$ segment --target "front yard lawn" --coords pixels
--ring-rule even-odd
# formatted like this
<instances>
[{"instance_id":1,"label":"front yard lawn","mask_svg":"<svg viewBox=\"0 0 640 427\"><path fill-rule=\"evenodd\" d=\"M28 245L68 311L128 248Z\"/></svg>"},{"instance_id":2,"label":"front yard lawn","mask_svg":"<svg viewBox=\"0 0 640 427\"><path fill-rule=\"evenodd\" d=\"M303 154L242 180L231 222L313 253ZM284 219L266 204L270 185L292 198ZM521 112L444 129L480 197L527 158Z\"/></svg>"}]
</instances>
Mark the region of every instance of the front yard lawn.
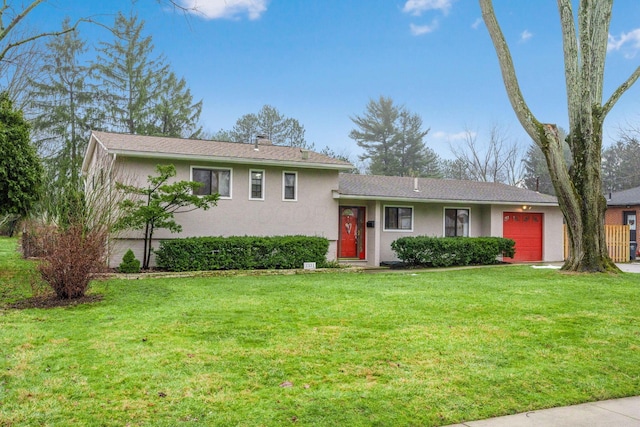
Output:
<instances>
[{"instance_id":1,"label":"front yard lawn","mask_svg":"<svg viewBox=\"0 0 640 427\"><path fill-rule=\"evenodd\" d=\"M95 281L91 292L104 295L101 302L61 308L19 310L0 308L0 426L63 425L138 426L215 425L268 426L277 425L422 426L446 424L561 405L640 394L640 276L629 274L587 276L521 266L510 266L451 271L374 274L333 273L278 276L252 276ZM18 282L14 273L0 277L0 307L19 293L5 291Z\"/></svg>"}]
</instances>

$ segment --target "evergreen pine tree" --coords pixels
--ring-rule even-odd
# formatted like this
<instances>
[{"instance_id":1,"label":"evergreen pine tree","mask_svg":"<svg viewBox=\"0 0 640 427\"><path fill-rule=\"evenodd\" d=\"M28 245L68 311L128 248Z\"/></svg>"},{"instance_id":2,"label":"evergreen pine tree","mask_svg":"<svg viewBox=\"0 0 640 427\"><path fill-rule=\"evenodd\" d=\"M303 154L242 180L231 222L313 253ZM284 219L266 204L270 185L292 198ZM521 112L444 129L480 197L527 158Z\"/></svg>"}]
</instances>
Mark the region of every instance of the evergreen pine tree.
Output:
<instances>
[{"instance_id":1,"label":"evergreen pine tree","mask_svg":"<svg viewBox=\"0 0 640 427\"><path fill-rule=\"evenodd\" d=\"M102 108L106 115L105 127L112 131L148 135L194 138L200 137L201 129L198 124L202 108L202 101L195 102L184 78L179 78L173 73L163 57L153 55L154 48L151 36L143 36L144 22L134 15L127 18L120 12L116 17L113 30L114 38L113 42L102 42L98 51L98 58L95 65L97 84L96 91Z\"/></svg>"},{"instance_id":2,"label":"evergreen pine tree","mask_svg":"<svg viewBox=\"0 0 640 427\"><path fill-rule=\"evenodd\" d=\"M368 173L379 175L402 176L426 176L437 177L441 176L440 160L436 153L425 145L424 139L430 130L422 130L423 123L420 116L409 111L404 107L394 105L393 100L381 96L378 101L370 100L363 115L350 118L358 128L352 130L349 135L365 152L359 159L369 162Z\"/></svg>"},{"instance_id":3,"label":"evergreen pine tree","mask_svg":"<svg viewBox=\"0 0 640 427\"><path fill-rule=\"evenodd\" d=\"M160 100L163 78L169 74L169 67L161 56L152 57L154 47L151 36L143 36L144 22L134 15L128 18L119 12L116 17L113 29L114 38L113 42L101 42L98 51L98 56L95 66L98 87L96 89L101 106L106 115L106 127L113 131L135 134L145 134L153 117L155 106Z\"/></svg>"},{"instance_id":4,"label":"evergreen pine tree","mask_svg":"<svg viewBox=\"0 0 640 427\"><path fill-rule=\"evenodd\" d=\"M64 35L51 39L47 45L46 53L42 59L42 66L37 75L42 77L37 81L31 80L30 107L35 115L32 120L33 127L37 137L37 145L46 156L45 166L47 174L44 209L59 219L67 220L69 215L79 210L81 202L82 181L80 177L80 169L90 130L95 123L96 113L93 102L93 96L88 87L89 67L80 63L80 57L87 51L85 42L79 38L77 31L67 31ZM63 22L63 30L69 29L69 19Z\"/></svg>"}]
</instances>

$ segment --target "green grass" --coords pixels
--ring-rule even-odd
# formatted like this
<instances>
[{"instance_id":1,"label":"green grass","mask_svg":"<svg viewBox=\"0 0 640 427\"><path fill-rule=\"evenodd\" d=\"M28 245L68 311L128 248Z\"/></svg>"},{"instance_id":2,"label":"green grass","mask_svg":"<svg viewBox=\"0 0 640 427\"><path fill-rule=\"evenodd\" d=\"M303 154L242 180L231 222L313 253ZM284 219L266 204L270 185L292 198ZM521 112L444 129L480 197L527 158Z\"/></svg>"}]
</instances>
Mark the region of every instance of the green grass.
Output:
<instances>
[{"instance_id":1,"label":"green grass","mask_svg":"<svg viewBox=\"0 0 640 427\"><path fill-rule=\"evenodd\" d=\"M99 303L54 309L0 310L0 426L61 425L131 426L222 425L286 425L413 426L440 425L555 406L640 394L640 276L628 274L586 276L515 266L424 273L364 274L335 273L281 276L173 278L95 282L91 291L105 295ZM0 240L0 255L13 256L5 249L16 241ZM279 386L288 380L293 387Z\"/></svg>"},{"instance_id":2,"label":"green grass","mask_svg":"<svg viewBox=\"0 0 640 427\"><path fill-rule=\"evenodd\" d=\"M11 239L0 236L0 304L7 302L13 302L20 299L28 298L32 293L32 284L38 281L34 279L39 277L36 271L34 262L25 261L17 251L17 239Z\"/></svg>"}]
</instances>

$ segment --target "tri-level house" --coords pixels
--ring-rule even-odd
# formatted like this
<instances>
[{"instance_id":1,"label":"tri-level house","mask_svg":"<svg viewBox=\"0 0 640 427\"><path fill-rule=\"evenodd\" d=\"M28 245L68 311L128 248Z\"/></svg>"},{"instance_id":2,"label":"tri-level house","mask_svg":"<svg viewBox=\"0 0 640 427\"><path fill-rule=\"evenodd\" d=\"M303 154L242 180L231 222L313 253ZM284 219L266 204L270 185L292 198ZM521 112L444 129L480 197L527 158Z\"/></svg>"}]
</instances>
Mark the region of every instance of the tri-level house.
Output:
<instances>
[{"instance_id":1,"label":"tri-level house","mask_svg":"<svg viewBox=\"0 0 640 427\"><path fill-rule=\"evenodd\" d=\"M562 216L555 198L532 191L500 184L438 179L360 175L345 173L354 167L349 163L311 151L292 147L274 146L264 139L252 144L92 132L82 167L88 189L98 180L120 180L143 187L157 164L173 164L177 171L176 180L193 180L203 183L200 194L219 193L220 199L217 206L207 211L197 210L175 216L184 229L178 235L160 229L154 238L158 240L195 236L290 235L323 236L331 242L327 258L377 267L381 262L397 260L389 245L401 236L504 236L516 240L516 261L558 261L563 259ZM142 250L141 235L132 232L115 238L115 249L110 258L110 265L117 266L126 250L131 248L140 259Z\"/></svg>"}]
</instances>

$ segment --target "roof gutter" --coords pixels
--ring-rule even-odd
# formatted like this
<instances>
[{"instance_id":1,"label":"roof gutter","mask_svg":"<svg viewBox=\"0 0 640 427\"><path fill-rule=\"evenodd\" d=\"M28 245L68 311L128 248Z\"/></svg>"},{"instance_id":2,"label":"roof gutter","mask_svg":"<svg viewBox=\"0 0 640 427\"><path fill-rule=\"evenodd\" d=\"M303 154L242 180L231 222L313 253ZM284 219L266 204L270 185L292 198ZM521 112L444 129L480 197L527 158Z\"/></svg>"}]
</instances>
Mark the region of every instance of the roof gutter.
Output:
<instances>
[{"instance_id":1,"label":"roof gutter","mask_svg":"<svg viewBox=\"0 0 640 427\"><path fill-rule=\"evenodd\" d=\"M419 198L388 197L384 196L377 196L355 195L342 194L335 190L333 190L333 199L340 199L358 200L377 201L398 202L407 203L445 203L482 204L505 205L522 205L524 204L532 206L549 206L554 207L559 206L558 203L548 202L534 202L526 200L514 201L475 200L465 199L441 199Z\"/></svg>"},{"instance_id":2,"label":"roof gutter","mask_svg":"<svg viewBox=\"0 0 640 427\"><path fill-rule=\"evenodd\" d=\"M213 156L191 155L182 154L141 152L125 150L108 150L112 154L117 154L123 157L140 158L150 158L168 160L181 160L195 162L210 162L257 165L261 165L315 169L348 170L352 169L353 165L347 165L324 163L298 162L278 160L242 158L238 157L223 157Z\"/></svg>"}]
</instances>

